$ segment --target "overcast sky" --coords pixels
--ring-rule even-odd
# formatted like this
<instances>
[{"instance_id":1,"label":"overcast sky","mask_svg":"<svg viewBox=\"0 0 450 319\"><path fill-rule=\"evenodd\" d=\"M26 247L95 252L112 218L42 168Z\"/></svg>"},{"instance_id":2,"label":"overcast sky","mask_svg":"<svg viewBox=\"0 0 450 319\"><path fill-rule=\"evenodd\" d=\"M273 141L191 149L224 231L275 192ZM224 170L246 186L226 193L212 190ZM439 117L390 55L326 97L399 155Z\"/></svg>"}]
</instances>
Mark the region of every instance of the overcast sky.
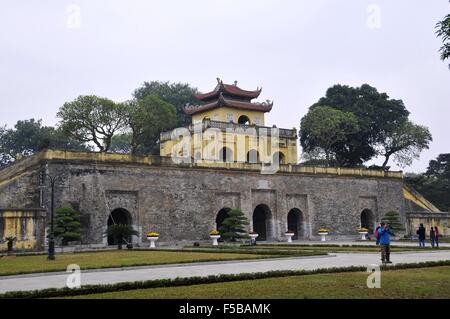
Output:
<instances>
[{"instance_id":1,"label":"overcast sky","mask_svg":"<svg viewBox=\"0 0 450 319\"><path fill-rule=\"evenodd\" d=\"M273 111L267 115L266 124L287 128L297 127L307 108L325 94L327 88L337 83L358 86L366 82L395 99L402 99L415 122L429 127L434 139L429 150L404 171L423 171L439 153L450 152L450 71L445 63L439 60L440 39L435 38L435 23L450 12L449 2L445 0L413 1L400 0L372 1L356 0L336 1L206 0L176 1L136 0L44 1L2 1L0 8L0 125L12 126L18 119L41 118L46 125L56 125L55 113L62 104L80 95L93 94L107 97L117 101L129 99L133 90L145 81L162 80L187 82L205 92L214 88L218 76L228 83L237 80L240 87L250 90L262 85L261 100L274 99Z\"/></svg>"}]
</instances>

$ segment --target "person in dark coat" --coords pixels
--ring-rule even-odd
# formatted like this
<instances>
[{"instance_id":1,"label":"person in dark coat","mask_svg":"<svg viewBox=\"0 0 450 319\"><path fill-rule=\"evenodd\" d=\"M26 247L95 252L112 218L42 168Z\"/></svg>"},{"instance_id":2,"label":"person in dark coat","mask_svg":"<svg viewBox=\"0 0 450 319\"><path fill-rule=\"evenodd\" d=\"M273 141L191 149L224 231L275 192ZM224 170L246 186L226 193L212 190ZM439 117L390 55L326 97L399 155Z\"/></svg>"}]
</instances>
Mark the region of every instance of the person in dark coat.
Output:
<instances>
[{"instance_id":1,"label":"person in dark coat","mask_svg":"<svg viewBox=\"0 0 450 319\"><path fill-rule=\"evenodd\" d=\"M419 247L425 247L425 242L426 230L422 223L421 223L416 233L417 233L419 240Z\"/></svg>"},{"instance_id":2,"label":"person in dark coat","mask_svg":"<svg viewBox=\"0 0 450 319\"><path fill-rule=\"evenodd\" d=\"M433 249L435 245L435 241L436 239L434 227L431 227L430 232L430 238L431 246Z\"/></svg>"},{"instance_id":3,"label":"person in dark coat","mask_svg":"<svg viewBox=\"0 0 450 319\"><path fill-rule=\"evenodd\" d=\"M435 243L437 248L439 248L439 240L440 234L437 226L433 227L435 228Z\"/></svg>"}]
</instances>

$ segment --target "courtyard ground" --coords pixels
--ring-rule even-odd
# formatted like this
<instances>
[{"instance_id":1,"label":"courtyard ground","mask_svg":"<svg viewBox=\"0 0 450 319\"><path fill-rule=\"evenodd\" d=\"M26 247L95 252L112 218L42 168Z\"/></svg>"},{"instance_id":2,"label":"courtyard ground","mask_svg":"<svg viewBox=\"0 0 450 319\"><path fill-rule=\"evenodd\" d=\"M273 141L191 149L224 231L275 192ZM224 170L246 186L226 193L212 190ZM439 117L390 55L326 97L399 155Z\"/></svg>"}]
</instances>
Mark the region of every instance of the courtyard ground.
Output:
<instances>
[{"instance_id":1,"label":"courtyard ground","mask_svg":"<svg viewBox=\"0 0 450 319\"><path fill-rule=\"evenodd\" d=\"M318 245L298 244L294 243L290 244L285 243L283 244L277 243L269 244L264 243L256 246L245 245L239 246L229 246L223 245L216 249L233 250L240 251L238 250L256 249L263 251L278 251L276 252L285 251L300 251L304 253L309 251L314 252L336 253L337 252L371 252L376 253L380 251L380 246L372 245L362 245L358 244L346 245L327 244ZM429 251L450 250L450 246L443 246L439 248L432 248L430 247L420 248L413 246L395 246L395 245L390 247L392 252L411 252L416 251L418 252ZM212 249L214 246L204 245L206 246L195 247L201 249Z\"/></svg>"},{"instance_id":2,"label":"courtyard ground","mask_svg":"<svg viewBox=\"0 0 450 319\"><path fill-rule=\"evenodd\" d=\"M338 253L325 256L303 257L296 257L256 260L211 262L173 265L135 267L118 269L88 270L81 272L81 285L97 285L160 279L166 279L200 277L205 277L210 275L252 273L280 270L311 270L338 267L360 266L365 267L372 264L380 264L379 253ZM45 273L41 274L10 276L0 276L0 293L11 291L24 291L51 288L61 288L66 286L67 273ZM450 250L441 250L439 251L404 252L392 254L393 263L412 263L432 261L450 260Z\"/></svg>"},{"instance_id":3,"label":"courtyard ground","mask_svg":"<svg viewBox=\"0 0 450 319\"><path fill-rule=\"evenodd\" d=\"M179 251L120 250L112 250L110 251L96 252L74 253L57 254L56 260L51 261L47 260L47 255L19 256L10 256L0 257L0 276L20 274L61 271L66 271L67 266L71 264L78 264L82 270L89 269L154 265L214 261L270 258L277 257L276 252L272 255L265 255L238 253L217 252Z\"/></svg>"},{"instance_id":4,"label":"courtyard ground","mask_svg":"<svg viewBox=\"0 0 450 319\"><path fill-rule=\"evenodd\" d=\"M236 298L267 299L312 298L445 298L450 298L450 266L438 267L385 271L381 273L381 289L369 289L366 284L368 274L364 272L350 272L282 277L220 283L175 287L142 289L78 296L73 298L84 298L97 299L101 298L142 299L227 299Z\"/></svg>"}]
</instances>

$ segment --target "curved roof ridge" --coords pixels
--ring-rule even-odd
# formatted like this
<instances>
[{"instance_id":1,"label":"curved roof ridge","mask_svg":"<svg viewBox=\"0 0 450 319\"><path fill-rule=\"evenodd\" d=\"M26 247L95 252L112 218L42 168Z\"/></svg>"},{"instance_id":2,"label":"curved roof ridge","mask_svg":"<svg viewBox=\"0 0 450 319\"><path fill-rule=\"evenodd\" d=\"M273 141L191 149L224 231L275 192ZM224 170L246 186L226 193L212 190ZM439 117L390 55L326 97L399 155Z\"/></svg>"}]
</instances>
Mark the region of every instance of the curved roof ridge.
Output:
<instances>
[{"instance_id":1,"label":"curved roof ridge","mask_svg":"<svg viewBox=\"0 0 450 319\"><path fill-rule=\"evenodd\" d=\"M257 89L253 91L249 90L244 90L237 86L237 81L235 81L235 84L224 84L223 81L217 78L218 83L215 88L211 91L206 93L200 93L195 95L198 100L202 101L208 99L217 97L220 93L224 93L237 96L248 99L248 98L253 99L259 97L262 91L262 88L257 87Z\"/></svg>"}]
</instances>

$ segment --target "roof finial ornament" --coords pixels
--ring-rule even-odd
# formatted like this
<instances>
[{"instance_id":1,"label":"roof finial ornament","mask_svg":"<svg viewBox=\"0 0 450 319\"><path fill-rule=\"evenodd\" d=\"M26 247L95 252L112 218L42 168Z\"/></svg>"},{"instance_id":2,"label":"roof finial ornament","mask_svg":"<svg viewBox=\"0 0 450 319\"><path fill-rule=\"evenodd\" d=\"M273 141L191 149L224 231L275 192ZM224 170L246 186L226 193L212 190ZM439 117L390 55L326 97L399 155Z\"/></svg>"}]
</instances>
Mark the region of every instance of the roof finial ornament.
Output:
<instances>
[{"instance_id":1,"label":"roof finial ornament","mask_svg":"<svg viewBox=\"0 0 450 319\"><path fill-rule=\"evenodd\" d=\"M219 77L216 78L218 83L219 85L221 83L221 79Z\"/></svg>"},{"instance_id":2,"label":"roof finial ornament","mask_svg":"<svg viewBox=\"0 0 450 319\"><path fill-rule=\"evenodd\" d=\"M238 81L236 79L234 82L234 86L237 86Z\"/></svg>"}]
</instances>

